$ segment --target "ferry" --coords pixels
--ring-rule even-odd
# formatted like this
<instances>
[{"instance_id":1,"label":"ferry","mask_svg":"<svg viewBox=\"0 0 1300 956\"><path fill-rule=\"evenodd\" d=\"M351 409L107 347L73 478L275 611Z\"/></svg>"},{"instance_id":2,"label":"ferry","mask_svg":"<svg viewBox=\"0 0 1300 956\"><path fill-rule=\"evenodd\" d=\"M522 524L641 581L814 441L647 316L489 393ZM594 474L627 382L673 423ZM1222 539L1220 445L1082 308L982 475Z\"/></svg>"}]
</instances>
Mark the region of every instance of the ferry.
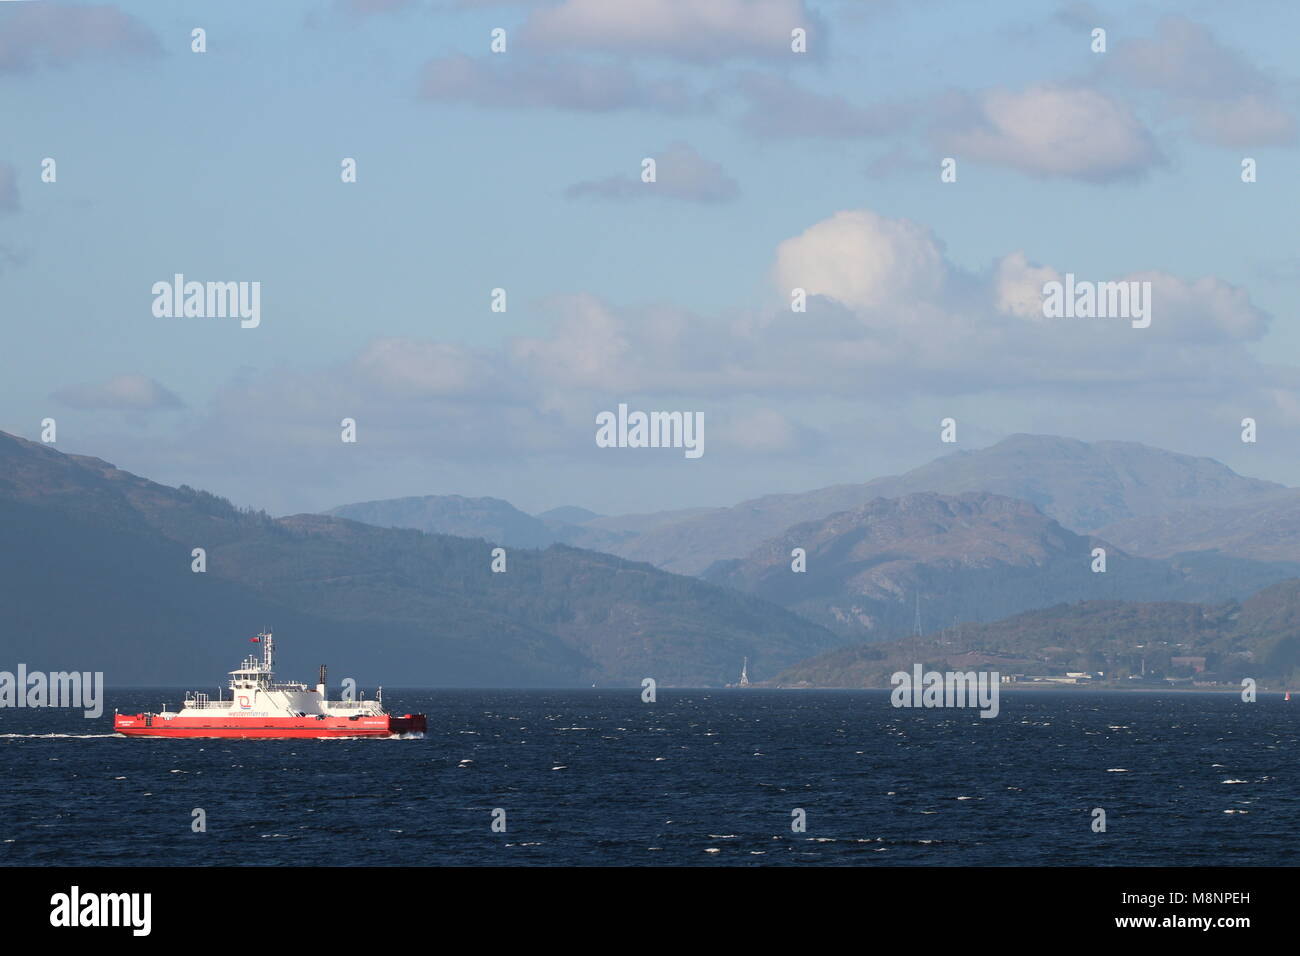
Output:
<instances>
[{"instance_id":1,"label":"ferry","mask_svg":"<svg viewBox=\"0 0 1300 956\"><path fill-rule=\"evenodd\" d=\"M328 700L325 665L321 665L317 687L293 682L273 681L274 641L272 632L266 631L249 640L262 645L261 659L249 654L238 669L229 672L230 700L220 694L215 702L205 693L188 692L180 710L114 715L114 731L127 736L174 737L300 738L375 737L425 732L427 723L425 714L390 715L382 707L382 687L376 700Z\"/></svg>"}]
</instances>

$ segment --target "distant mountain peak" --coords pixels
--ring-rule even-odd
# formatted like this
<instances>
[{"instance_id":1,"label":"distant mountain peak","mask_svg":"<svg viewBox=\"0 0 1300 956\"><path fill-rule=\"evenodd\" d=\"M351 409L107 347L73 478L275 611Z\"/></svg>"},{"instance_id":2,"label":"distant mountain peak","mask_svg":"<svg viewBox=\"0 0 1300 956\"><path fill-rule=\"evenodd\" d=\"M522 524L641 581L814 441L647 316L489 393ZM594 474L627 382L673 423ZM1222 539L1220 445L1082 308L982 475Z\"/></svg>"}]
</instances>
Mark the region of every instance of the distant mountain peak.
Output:
<instances>
[{"instance_id":1,"label":"distant mountain peak","mask_svg":"<svg viewBox=\"0 0 1300 956\"><path fill-rule=\"evenodd\" d=\"M1193 457L1132 442L1089 442L1061 436L1017 433L983 449L956 449L901 475L878 478L862 484L839 485L798 494L768 495L726 508L710 509L657 525L650 521L644 533L608 544L607 550L678 572L699 574L718 561L738 558L791 525L858 508L875 498L897 498L923 491L947 495L983 492L1028 502L1072 532L1087 534L1126 518L1167 514L1187 508L1234 503L1277 493L1284 486L1239 475L1214 459Z\"/></svg>"},{"instance_id":2,"label":"distant mountain peak","mask_svg":"<svg viewBox=\"0 0 1300 956\"><path fill-rule=\"evenodd\" d=\"M573 525L580 525L604 516L588 509L576 506L560 506L534 515L540 520Z\"/></svg>"}]
</instances>

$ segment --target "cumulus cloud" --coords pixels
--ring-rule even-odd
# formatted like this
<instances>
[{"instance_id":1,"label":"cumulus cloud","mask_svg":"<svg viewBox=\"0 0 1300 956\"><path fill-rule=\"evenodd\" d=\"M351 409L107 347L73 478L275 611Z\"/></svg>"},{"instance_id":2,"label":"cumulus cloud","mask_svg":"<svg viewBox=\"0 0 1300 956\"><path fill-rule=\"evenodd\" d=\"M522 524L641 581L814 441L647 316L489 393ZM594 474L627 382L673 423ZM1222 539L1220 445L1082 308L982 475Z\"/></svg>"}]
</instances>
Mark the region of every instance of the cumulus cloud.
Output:
<instances>
[{"instance_id":1,"label":"cumulus cloud","mask_svg":"<svg viewBox=\"0 0 1300 956\"><path fill-rule=\"evenodd\" d=\"M420 338L377 338L338 366L274 370L224 388L183 445L200 459L213 447L266 458L318 485L338 466L338 421L355 418L369 468L392 471L398 461L429 473L453 461L472 492L474 469L578 469L611 463L594 447L594 415L628 401L633 408L705 410L711 451L723 462L774 462L813 457L859 461L863 420L918 415L926 422L979 401L1032 410L1037 430L1076 431L1078 423L1123 425L1137 408L1147 420L1237 422L1245 412L1284 421L1300 404L1287 400L1299 384L1295 370L1266 365L1250 352L1270 322L1245 291L1213 276L1185 277L1139 268L1120 276L1078 276L1082 280L1151 282L1151 327L1134 329L1127 318L1044 318L1041 283L1075 270L1062 263L1036 264L1025 251L1008 252L981 271L969 272L950 261L939 238L922 224L861 209L838 211L774 247L769 277L780 298L767 308L702 315L671 304L624 307L583 292L540 303L553 320L547 333L507 339L500 347L476 349ZM83 407L150 405L148 380L69 395ZM807 312L792 312L788 291L798 285L811 293ZM617 461L636 470L646 459Z\"/></svg>"},{"instance_id":2,"label":"cumulus cloud","mask_svg":"<svg viewBox=\"0 0 1300 956\"><path fill-rule=\"evenodd\" d=\"M733 200L740 194L738 185L719 164L702 156L687 143L674 142L654 157L656 164L656 177L653 183L642 182L639 172L634 175L618 175L574 184L565 191L569 198L591 197L614 200L649 198L667 198L702 203L719 203Z\"/></svg>"},{"instance_id":3,"label":"cumulus cloud","mask_svg":"<svg viewBox=\"0 0 1300 956\"><path fill-rule=\"evenodd\" d=\"M91 58L126 58L157 54L162 48L151 30L134 17L111 5L68 5L49 3L10 3L0 10L0 72L25 72L43 66L60 67Z\"/></svg>"},{"instance_id":4,"label":"cumulus cloud","mask_svg":"<svg viewBox=\"0 0 1300 956\"><path fill-rule=\"evenodd\" d=\"M801 27L809 32L809 55L817 56L816 20L801 0L620 0L561 0L559 4L539 9L524 26L524 39L528 44L552 50L595 50L624 54L650 54L703 62L719 61L737 57L774 57L791 55L791 30Z\"/></svg>"},{"instance_id":5,"label":"cumulus cloud","mask_svg":"<svg viewBox=\"0 0 1300 956\"><path fill-rule=\"evenodd\" d=\"M985 273L967 273L945 258L942 244L925 226L865 210L844 210L776 246L770 271L781 301L768 310L708 316L667 305L623 309L587 293L556 297L542 304L554 319L548 334L510 339L498 349L473 350L428 340L380 338L343 365L316 373L275 374L231 392L240 409L252 402L274 414L321 414L338 407L367 409L370 417L397 423L417 416L427 427L486 416L498 430L507 421L530 422L530 443L587 421L595 404L619 396L690 396L703 400L820 398L861 399L906 396L1075 391L1088 387L1244 389L1278 382L1275 375L1262 369L1245 347L1267 331L1269 316L1253 304L1247 292L1216 277L1185 278L1158 271L1135 270L1123 276L1079 276L1079 280L1151 282L1151 327L1136 330L1126 318L1044 318L1041 284L1073 270L1032 263L1022 251L1001 256ZM789 289L802 286L813 297L805 314L790 311Z\"/></svg>"},{"instance_id":6,"label":"cumulus cloud","mask_svg":"<svg viewBox=\"0 0 1300 956\"><path fill-rule=\"evenodd\" d=\"M184 405L177 396L156 381L140 374L123 374L101 383L73 385L55 391L51 397L69 407L83 410L152 411L179 408Z\"/></svg>"},{"instance_id":7,"label":"cumulus cloud","mask_svg":"<svg viewBox=\"0 0 1300 956\"><path fill-rule=\"evenodd\" d=\"M1151 330L1157 338L1166 337L1182 343L1212 346L1257 340L1268 330L1269 316L1253 304L1247 291L1215 277L1200 277L1188 280L1162 272L1142 271L1123 277L1126 281L1150 281L1152 285L1152 302L1166 319L1158 328L1154 321Z\"/></svg>"},{"instance_id":8,"label":"cumulus cloud","mask_svg":"<svg viewBox=\"0 0 1300 956\"><path fill-rule=\"evenodd\" d=\"M380 339L330 376L330 393L386 408L434 401L472 417L475 409L494 405L492 416L542 417L532 435L563 434L563 423L585 423L595 402L617 395L687 396L724 402L737 396L844 399L1061 390L1205 386L1242 388L1276 379L1260 370L1244 346L1263 335L1269 320L1244 291L1212 276L1187 279L1154 270L1079 279L1151 282L1152 326L1136 330L1125 318L1045 319L1042 310L1042 283L1069 270L1031 263L1023 252L1009 253L980 275L965 272L946 259L941 242L922 225L864 210L846 210L829 217L777 246L770 272L785 304L791 287L804 287L813 297L807 313L793 313L787 304L751 313L707 317L669 306L622 309L589 294L558 297L545 304L555 321L548 335L513 338L500 349L473 353L443 343ZM293 388L310 394L324 389L323 383ZM286 406L263 395L261 402L271 409Z\"/></svg>"},{"instance_id":9,"label":"cumulus cloud","mask_svg":"<svg viewBox=\"0 0 1300 956\"><path fill-rule=\"evenodd\" d=\"M870 309L912 298L932 298L943 285L946 270L942 249L930 231L908 220L889 220L869 210L842 211L808 228L800 235L784 241L776 249L775 279L787 296L792 288L803 288L811 295L825 295L851 307Z\"/></svg>"},{"instance_id":10,"label":"cumulus cloud","mask_svg":"<svg viewBox=\"0 0 1300 956\"><path fill-rule=\"evenodd\" d=\"M1076 276L1076 281L1150 282L1153 324L1146 330L1154 341L1174 340L1184 344L1216 344L1241 343L1257 339L1267 331L1268 315L1252 304L1247 291L1215 277L1204 277L1188 280L1161 271L1141 271L1117 277ZM1060 320L1045 319L1043 311L1043 287L1047 282L1064 282L1062 271L1054 267L1030 263L1022 251L1002 257L995 265L992 288L997 312L1046 323Z\"/></svg>"},{"instance_id":11,"label":"cumulus cloud","mask_svg":"<svg viewBox=\"0 0 1300 956\"><path fill-rule=\"evenodd\" d=\"M619 316L603 302L589 294L554 299L551 306L560 308L561 316L552 335L544 339L518 338L510 344L511 357L534 377L547 377L570 382L576 388L613 390L622 384L635 388L640 384L633 376L633 344Z\"/></svg>"},{"instance_id":12,"label":"cumulus cloud","mask_svg":"<svg viewBox=\"0 0 1300 956\"><path fill-rule=\"evenodd\" d=\"M996 308L999 312L1024 318L1037 319L1043 318L1043 287L1045 283L1062 279L1061 274L1054 268L1029 263L1024 253L1018 251L1002 258L996 265L992 288Z\"/></svg>"},{"instance_id":13,"label":"cumulus cloud","mask_svg":"<svg viewBox=\"0 0 1300 956\"><path fill-rule=\"evenodd\" d=\"M948 105L948 117L935 131L940 144L961 162L962 158L1008 166L1038 177L1065 177L1091 182L1104 182L1139 176L1163 160L1150 134L1129 108L1103 93L1090 88L1040 85L1020 91L993 89Z\"/></svg>"},{"instance_id":14,"label":"cumulus cloud","mask_svg":"<svg viewBox=\"0 0 1300 956\"><path fill-rule=\"evenodd\" d=\"M707 107L708 99L695 96L680 79L647 80L623 65L580 60L521 57L472 58L461 54L431 60L425 65L420 90L422 96L431 100L466 103L482 107L514 109L551 108L600 113L626 109L650 109L671 112L683 112Z\"/></svg>"}]
</instances>

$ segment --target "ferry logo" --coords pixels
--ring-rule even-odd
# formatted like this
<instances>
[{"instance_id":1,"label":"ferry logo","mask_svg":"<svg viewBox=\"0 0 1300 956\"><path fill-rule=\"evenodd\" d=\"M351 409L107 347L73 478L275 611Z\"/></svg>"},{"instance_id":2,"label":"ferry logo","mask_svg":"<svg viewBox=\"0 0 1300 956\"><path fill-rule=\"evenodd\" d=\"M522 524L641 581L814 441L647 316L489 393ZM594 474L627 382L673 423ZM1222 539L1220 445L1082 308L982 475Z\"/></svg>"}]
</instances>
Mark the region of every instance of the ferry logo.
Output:
<instances>
[{"instance_id":1,"label":"ferry logo","mask_svg":"<svg viewBox=\"0 0 1300 956\"><path fill-rule=\"evenodd\" d=\"M239 705L241 709L251 709L251 705L249 699L246 695L239 695L238 698Z\"/></svg>"}]
</instances>

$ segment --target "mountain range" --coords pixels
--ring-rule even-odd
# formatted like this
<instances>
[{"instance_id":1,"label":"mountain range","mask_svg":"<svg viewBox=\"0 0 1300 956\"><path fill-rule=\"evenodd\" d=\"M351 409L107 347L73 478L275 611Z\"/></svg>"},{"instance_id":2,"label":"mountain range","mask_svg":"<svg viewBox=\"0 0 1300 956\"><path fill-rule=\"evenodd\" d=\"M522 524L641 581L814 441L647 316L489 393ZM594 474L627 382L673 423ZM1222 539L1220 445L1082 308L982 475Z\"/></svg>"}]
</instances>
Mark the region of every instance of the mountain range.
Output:
<instances>
[{"instance_id":1,"label":"mountain range","mask_svg":"<svg viewBox=\"0 0 1300 956\"><path fill-rule=\"evenodd\" d=\"M1238 475L1220 463L1134 444L1019 435L982 450L945 455L904 474L802 493L765 496L727 508L695 508L639 515L598 515L574 504L532 516L499 499L438 495L347 504L325 514L280 517L239 508L210 492L158 484L107 464L0 433L0 613L8 625L0 650L34 668L105 670L110 683L178 683L218 676L231 666L237 637L274 623L287 659L310 673L320 658L356 670L351 676L446 686L562 686L636 683L648 675L668 685L715 685L735 678L740 658L749 657L751 674L765 677L863 641L888 642L958 621L981 626L1027 612L1079 604L1226 607L1300 575L1300 490ZM1089 629L1075 616L1079 639L1058 638L1071 654L1088 642ZM507 549L505 574L490 570L495 546ZM206 571L191 571L194 548L205 549ZM1095 548L1106 549L1106 571L1093 572ZM795 548L804 550L805 569L791 568Z\"/></svg>"},{"instance_id":2,"label":"mountain range","mask_svg":"<svg viewBox=\"0 0 1300 956\"><path fill-rule=\"evenodd\" d=\"M1300 491L1239 475L1220 463L1128 442L1086 442L1053 436L1015 435L986 449L950 453L903 474L796 494L770 495L728 507L593 518L566 511L567 521L532 519L496 499L479 499L476 512L493 515L492 523L467 524L464 499L431 497L347 506L334 512L378 523L453 533L509 534L516 527L515 541L561 541L620 555L768 598L851 640L890 638L911 632L921 621L988 620L1055 603L1096 599L1217 602L1246 595L1300 573L1300 537L1284 534L1289 526L1300 530ZM1091 573L1091 552L1101 546L1108 553L1106 573ZM791 551L800 546L807 554L807 573L791 572ZM510 508L510 522L497 515ZM1295 513L1279 521L1287 506Z\"/></svg>"},{"instance_id":3,"label":"mountain range","mask_svg":"<svg viewBox=\"0 0 1300 956\"><path fill-rule=\"evenodd\" d=\"M613 556L557 545L544 550L510 549L504 574L492 572L490 546L477 539L380 528L332 516L298 515L279 518L241 509L208 492L159 485L94 458L62 454L49 447L0 433L0 617L5 623L0 653L35 670L104 670L109 685L215 682L237 662L245 637L273 624L287 665L308 676L324 660L355 679L438 686L584 686L589 683L636 684L648 676L666 685L719 683L735 677L744 656L770 672L842 642L830 632L761 599ZM205 550L206 571L192 571L195 548Z\"/></svg>"},{"instance_id":4,"label":"mountain range","mask_svg":"<svg viewBox=\"0 0 1300 956\"><path fill-rule=\"evenodd\" d=\"M1239 475L1215 460L1179 454L1131 442L1085 442L1062 437L1020 434L981 450L953 452L900 475L798 493L768 495L724 508L690 509L643 515L606 516L552 528L550 540L603 550L679 573L701 574L717 561L740 558L793 525L864 507L877 498L896 498L925 491L954 496L969 492L986 492L1026 501L1070 531L1086 535L1129 519L1147 519L1195 509L1232 507L1287 491L1283 485ZM450 533L468 533L462 513L441 520L426 510L413 517L407 498L334 510L376 524ZM483 524L475 534L491 540L495 524ZM1298 553L1281 559L1300 561Z\"/></svg>"},{"instance_id":5,"label":"mountain range","mask_svg":"<svg viewBox=\"0 0 1300 956\"><path fill-rule=\"evenodd\" d=\"M1216 602L1249 595L1280 580L1300 576L1300 563L1259 561L1208 553L1158 559L1131 555L1096 537L1075 534L1025 501L984 492L943 495L926 492L891 499L879 498L862 507L791 527L741 559L714 564L704 579L773 600L836 632L855 639L902 636L921 626L963 621L989 621L1032 608L1091 599ZM792 554L797 547L806 553L806 571L792 573ZM1104 550L1105 566L1094 571L1094 548Z\"/></svg>"}]
</instances>

